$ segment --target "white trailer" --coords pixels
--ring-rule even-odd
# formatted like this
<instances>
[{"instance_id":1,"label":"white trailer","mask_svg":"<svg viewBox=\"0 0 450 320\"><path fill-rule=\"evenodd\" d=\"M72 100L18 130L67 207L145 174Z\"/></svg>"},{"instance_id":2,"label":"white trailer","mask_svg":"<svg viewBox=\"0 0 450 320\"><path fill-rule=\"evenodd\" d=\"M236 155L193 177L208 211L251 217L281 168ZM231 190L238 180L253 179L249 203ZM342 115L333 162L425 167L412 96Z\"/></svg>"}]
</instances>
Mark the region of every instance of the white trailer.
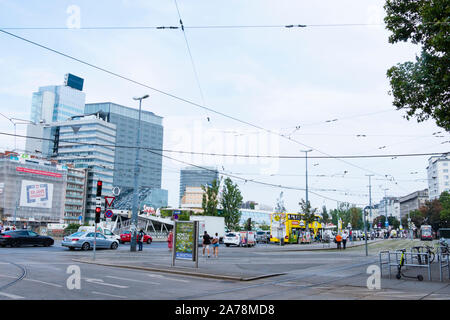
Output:
<instances>
[{"instance_id":1,"label":"white trailer","mask_svg":"<svg viewBox=\"0 0 450 320\"><path fill-rule=\"evenodd\" d=\"M190 215L190 221L199 221L199 238L202 239L205 230L213 238L217 232L220 242L222 242L225 235L225 226L224 217L210 216L204 216ZM200 243L201 245L201 240Z\"/></svg>"}]
</instances>

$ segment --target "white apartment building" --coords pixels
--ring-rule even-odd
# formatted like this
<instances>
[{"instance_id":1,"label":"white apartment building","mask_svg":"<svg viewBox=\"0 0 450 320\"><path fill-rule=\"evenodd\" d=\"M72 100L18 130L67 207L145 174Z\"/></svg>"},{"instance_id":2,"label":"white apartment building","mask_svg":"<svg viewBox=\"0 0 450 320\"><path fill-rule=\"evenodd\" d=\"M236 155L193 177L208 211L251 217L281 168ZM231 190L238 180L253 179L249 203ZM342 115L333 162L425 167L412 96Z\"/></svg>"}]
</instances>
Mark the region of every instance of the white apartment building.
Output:
<instances>
[{"instance_id":1,"label":"white apartment building","mask_svg":"<svg viewBox=\"0 0 450 320\"><path fill-rule=\"evenodd\" d=\"M440 156L436 156L430 157L428 161L429 163L427 168L429 199L432 200L439 198L442 192L450 190L450 172L449 174L450 166L450 158L449 153Z\"/></svg>"}]
</instances>

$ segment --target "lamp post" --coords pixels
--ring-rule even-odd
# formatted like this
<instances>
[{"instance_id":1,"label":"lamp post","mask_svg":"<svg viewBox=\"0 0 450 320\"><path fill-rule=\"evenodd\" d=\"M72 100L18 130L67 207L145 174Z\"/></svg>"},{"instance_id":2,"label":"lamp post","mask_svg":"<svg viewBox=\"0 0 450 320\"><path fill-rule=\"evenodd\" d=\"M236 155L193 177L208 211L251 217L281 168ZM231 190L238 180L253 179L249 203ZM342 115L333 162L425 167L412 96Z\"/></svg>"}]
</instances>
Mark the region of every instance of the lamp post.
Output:
<instances>
[{"instance_id":1,"label":"lamp post","mask_svg":"<svg viewBox=\"0 0 450 320\"><path fill-rule=\"evenodd\" d=\"M150 96L147 94L141 97L133 97L134 100L139 100L139 113L137 133L136 142L136 153L134 173L134 192L133 197L132 216L131 233L132 231L130 246L130 251L135 253L136 249L136 238L137 234L138 214L138 196L139 188L138 184L139 166L140 137L141 112L141 108L142 100L147 98Z\"/></svg>"},{"instance_id":2,"label":"lamp post","mask_svg":"<svg viewBox=\"0 0 450 320\"><path fill-rule=\"evenodd\" d=\"M301 150L301 152L305 152L305 161L306 171L305 175L306 181L306 204L308 207L308 177L308 173L307 156L308 152L314 151L311 149L308 150Z\"/></svg>"}]
</instances>

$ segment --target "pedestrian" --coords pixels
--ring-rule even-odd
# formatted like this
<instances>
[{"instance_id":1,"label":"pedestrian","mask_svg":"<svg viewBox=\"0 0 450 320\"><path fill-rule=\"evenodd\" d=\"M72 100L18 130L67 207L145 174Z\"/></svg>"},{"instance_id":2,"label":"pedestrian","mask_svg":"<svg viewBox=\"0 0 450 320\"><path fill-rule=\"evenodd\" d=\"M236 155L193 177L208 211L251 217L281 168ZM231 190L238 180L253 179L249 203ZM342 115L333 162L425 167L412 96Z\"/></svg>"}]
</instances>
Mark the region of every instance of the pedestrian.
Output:
<instances>
[{"instance_id":1,"label":"pedestrian","mask_svg":"<svg viewBox=\"0 0 450 320\"><path fill-rule=\"evenodd\" d=\"M3 231L3 225L4 224L0 223L0 233L4 232Z\"/></svg>"},{"instance_id":2,"label":"pedestrian","mask_svg":"<svg viewBox=\"0 0 450 320\"><path fill-rule=\"evenodd\" d=\"M219 241L219 238L218 233L215 233L215 235L212 240L213 250L213 257L218 258Z\"/></svg>"},{"instance_id":3,"label":"pedestrian","mask_svg":"<svg viewBox=\"0 0 450 320\"><path fill-rule=\"evenodd\" d=\"M211 242L211 238L207 232L208 231L204 231L203 242L203 257L205 254L205 249L207 250L208 258L210 258L210 247L209 249Z\"/></svg>"},{"instance_id":4,"label":"pedestrian","mask_svg":"<svg viewBox=\"0 0 450 320\"><path fill-rule=\"evenodd\" d=\"M143 229L141 229L138 234L138 247L139 247L138 251L142 251L143 250L144 234L145 236Z\"/></svg>"},{"instance_id":5,"label":"pedestrian","mask_svg":"<svg viewBox=\"0 0 450 320\"><path fill-rule=\"evenodd\" d=\"M342 236L338 233L335 238L335 242L337 245L337 249L340 250L341 248Z\"/></svg>"},{"instance_id":6,"label":"pedestrian","mask_svg":"<svg viewBox=\"0 0 450 320\"><path fill-rule=\"evenodd\" d=\"M172 229L169 233L168 238L168 245L169 251L172 251L173 241L173 234Z\"/></svg>"},{"instance_id":7,"label":"pedestrian","mask_svg":"<svg viewBox=\"0 0 450 320\"><path fill-rule=\"evenodd\" d=\"M342 241L343 249L345 250L346 248L347 236L348 238L347 233L346 231L345 231L342 236Z\"/></svg>"}]
</instances>

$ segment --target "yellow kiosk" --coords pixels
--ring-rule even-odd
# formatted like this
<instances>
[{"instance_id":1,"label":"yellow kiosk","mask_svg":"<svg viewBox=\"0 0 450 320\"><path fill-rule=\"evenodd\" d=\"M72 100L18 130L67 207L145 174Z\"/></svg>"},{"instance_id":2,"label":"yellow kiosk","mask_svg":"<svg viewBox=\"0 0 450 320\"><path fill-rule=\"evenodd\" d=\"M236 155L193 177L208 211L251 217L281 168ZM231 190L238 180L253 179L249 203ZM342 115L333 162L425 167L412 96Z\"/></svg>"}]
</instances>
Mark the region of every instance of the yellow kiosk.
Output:
<instances>
[{"instance_id":1,"label":"yellow kiosk","mask_svg":"<svg viewBox=\"0 0 450 320\"><path fill-rule=\"evenodd\" d=\"M271 213L271 217L270 242L280 242L280 236L284 237L284 243L307 243L312 241L311 237L303 231L307 230L306 229L306 224L303 218L304 214L296 213ZM313 236L316 237L320 229L322 229L322 224L318 221L314 221L309 224L309 229L313 232ZM320 215L315 215L316 220L321 219Z\"/></svg>"}]
</instances>

